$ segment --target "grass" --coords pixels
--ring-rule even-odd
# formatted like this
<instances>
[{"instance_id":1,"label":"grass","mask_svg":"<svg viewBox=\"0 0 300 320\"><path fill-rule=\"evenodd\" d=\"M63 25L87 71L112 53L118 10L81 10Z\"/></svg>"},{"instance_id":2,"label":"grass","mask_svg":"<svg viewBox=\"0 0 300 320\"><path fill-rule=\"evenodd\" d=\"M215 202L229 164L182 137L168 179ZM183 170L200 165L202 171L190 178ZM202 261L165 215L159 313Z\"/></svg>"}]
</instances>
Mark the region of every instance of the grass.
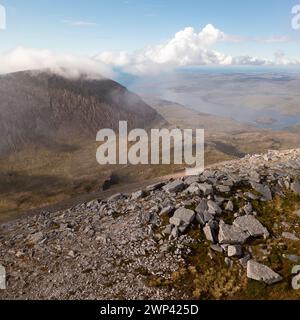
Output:
<instances>
[{"instance_id":1,"label":"grass","mask_svg":"<svg viewBox=\"0 0 300 320\"><path fill-rule=\"evenodd\" d=\"M169 279L147 275L147 281L148 285L154 287L163 287L170 290L175 289L179 298L184 296L190 299L202 300L211 299L265 300L289 299L296 300L300 300L300 290L293 290L291 286L292 277L291 273L294 263L283 257L283 254L300 254L300 242L298 242L282 239L281 234L283 230L281 223L283 221L290 224L291 228L290 232L294 232L300 235L300 218L294 215L294 211L300 209L300 197L291 192L287 191L284 197L276 196L273 201L267 202L252 201L252 205L258 214L257 218L268 228L272 235L268 240L259 239L253 239L244 246L248 251L251 249L253 257L256 261L263 263L282 275L284 281L270 286L247 278L245 269L236 261L233 268L227 267L224 261L225 256L212 250L205 239L202 231L196 226L187 230L187 235L195 240L190 246L192 253L184 257L185 263L179 267L178 271L172 273ZM270 251L267 255L260 249L263 244ZM167 215L162 218L163 225L169 224ZM221 218L229 219L229 213L224 218L224 212ZM236 202L235 207L245 204ZM280 226L277 228L273 228L276 223Z\"/></svg>"}]
</instances>

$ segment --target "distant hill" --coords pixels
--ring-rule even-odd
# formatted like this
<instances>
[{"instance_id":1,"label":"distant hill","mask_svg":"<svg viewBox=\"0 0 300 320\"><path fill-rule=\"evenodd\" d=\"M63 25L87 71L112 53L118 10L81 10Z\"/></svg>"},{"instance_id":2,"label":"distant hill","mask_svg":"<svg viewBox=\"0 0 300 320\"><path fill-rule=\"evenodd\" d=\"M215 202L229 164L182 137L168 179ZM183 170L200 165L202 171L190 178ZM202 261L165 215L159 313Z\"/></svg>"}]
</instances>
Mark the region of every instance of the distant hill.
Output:
<instances>
[{"instance_id":1,"label":"distant hill","mask_svg":"<svg viewBox=\"0 0 300 320\"><path fill-rule=\"evenodd\" d=\"M38 71L30 72L26 71L0 76L0 137L0 153L18 150L30 143L52 147L81 138L91 138L94 142L98 129L107 128L117 129L120 120L127 120L130 128L144 128L150 125L159 117L156 112L138 97L116 82L107 79L99 80L90 80L85 77L75 80L65 78L46 71Z\"/></svg>"}]
</instances>

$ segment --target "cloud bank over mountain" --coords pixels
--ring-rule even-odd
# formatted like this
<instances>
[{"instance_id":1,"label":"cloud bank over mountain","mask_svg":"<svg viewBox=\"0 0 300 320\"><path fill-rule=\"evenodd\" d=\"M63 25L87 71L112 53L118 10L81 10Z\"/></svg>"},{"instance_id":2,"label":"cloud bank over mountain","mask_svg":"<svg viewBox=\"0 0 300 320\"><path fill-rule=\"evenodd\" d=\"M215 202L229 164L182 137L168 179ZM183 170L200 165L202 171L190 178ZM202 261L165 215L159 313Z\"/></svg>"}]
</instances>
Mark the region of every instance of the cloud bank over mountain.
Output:
<instances>
[{"instance_id":1,"label":"cloud bank over mountain","mask_svg":"<svg viewBox=\"0 0 300 320\"><path fill-rule=\"evenodd\" d=\"M0 74L8 73L27 70L44 69L48 69L57 74L70 78L76 78L82 75L86 75L90 78L95 79L99 79L103 77L112 77L113 75L111 67L101 62L91 58L65 54L56 54L48 50L41 50L19 47L9 52L0 55Z\"/></svg>"},{"instance_id":2,"label":"cloud bank over mountain","mask_svg":"<svg viewBox=\"0 0 300 320\"><path fill-rule=\"evenodd\" d=\"M0 56L0 73L5 73L30 69L34 69L49 68L55 72L69 76L75 77L83 73L88 75L93 78L104 76L108 77L112 76L114 70L125 72L136 75L151 74L157 74L163 72L169 72L182 67L213 66L228 66L232 65L253 66L276 65L300 65L300 60L286 57L284 51L274 52L274 59L267 59L263 57L256 57L251 55L239 56L235 56L223 53L215 49L216 44L225 43L247 41L254 41L267 44L270 43L292 41L288 37L282 36L275 36L262 39L250 38L246 38L234 35L229 35L218 29L211 24L207 24L199 33L193 27L188 27L176 33L174 37L163 43L146 47L131 53L123 51L119 52L112 52L110 51L102 52L92 57L79 57L71 55L62 55L55 54L47 50L42 50L28 49L20 47Z\"/></svg>"}]
</instances>

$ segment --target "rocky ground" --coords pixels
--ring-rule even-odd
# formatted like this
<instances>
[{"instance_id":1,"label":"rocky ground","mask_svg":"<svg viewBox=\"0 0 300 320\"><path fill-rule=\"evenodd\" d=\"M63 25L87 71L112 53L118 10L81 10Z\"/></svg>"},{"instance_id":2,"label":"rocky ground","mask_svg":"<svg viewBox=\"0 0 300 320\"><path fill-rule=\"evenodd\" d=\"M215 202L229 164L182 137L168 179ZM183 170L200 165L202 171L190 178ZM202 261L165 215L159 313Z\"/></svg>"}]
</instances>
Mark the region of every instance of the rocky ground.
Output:
<instances>
[{"instance_id":1,"label":"rocky ground","mask_svg":"<svg viewBox=\"0 0 300 320\"><path fill-rule=\"evenodd\" d=\"M104 201L97 200L55 213L42 212L37 215L0 225L0 264L5 267L7 275L7 290L0 290L0 299L238 299L300 299L300 290L293 290L291 283L293 266L300 264L300 149L279 152L271 151L264 155L253 155L209 169L199 176L167 181L153 185L129 195L118 194Z\"/></svg>"}]
</instances>

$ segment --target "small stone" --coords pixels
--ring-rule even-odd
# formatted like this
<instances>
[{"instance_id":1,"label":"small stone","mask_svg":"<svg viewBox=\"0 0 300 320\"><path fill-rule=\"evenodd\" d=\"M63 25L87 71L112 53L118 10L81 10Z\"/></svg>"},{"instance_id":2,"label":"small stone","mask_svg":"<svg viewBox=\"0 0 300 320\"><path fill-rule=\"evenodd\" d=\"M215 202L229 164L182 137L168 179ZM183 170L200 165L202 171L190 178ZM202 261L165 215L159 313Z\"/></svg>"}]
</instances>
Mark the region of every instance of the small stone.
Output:
<instances>
[{"instance_id":1,"label":"small stone","mask_svg":"<svg viewBox=\"0 0 300 320\"><path fill-rule=\"evenodd\" d=\"M249 260L247 264L247 277L254 280L258 281L263 282L269 285L276 283L282 280L282 277L278 274L273 271L273 270L266 266L256 262L253 260Z\"/></svg>"},{"instance_id":2,"label":"small stone","mask_svg":"<svg viewBox=\"0 0 300 320\"><path fill-rule=\"evenodd\" d=\"M199 195L200 193L200 191L198 183L194 183L190 185L185 191L186 194L195 195Z\"/></svg>"},{"instance_id":3,"label":"small stone","mask_svg":"<svg viewBox=\"0 0 300 320\"><path fill-rule=\"evenodd\" d=\"M176 226L172 229L171 234L170 236L175 239L178 238L179 234L178 226L177 228Z\"/></svg>"},{"instance_id":4,"label":"small stone","mask_svg":"<svg viewBox=\"0 0 300 320\"><path fill-rule=\"evenodd\" d=\"M189 226L189 224L186 224L179 226L178 229L180 233L184 233L187 229Z\"/></svg>"},{"instance_id":5,"label":"small stone","mask_svg":"<svg viewBox=\"0 0 300 320\"><path fill-rule=\"evenodd\" d=\"M231 191L231 188L228 186L222 185L220 185L215 188L221 193L227 193Z\"/></svg>"},{"instance_id":6,"label":"small stone","mask_svg":"<svg viewBox=\"0 0 300 320\"><path fill-rule=\"evenodd\" d=\"M0 264L0 290L6 290L6 270L4 266Z\"/></svg>"},{"instance_id":7,"label":"small stone","mask_svg":"<svg viewBox=\"0 0 300 320\"><path fill-rule=\"evenodd\" d=\"M228 257L240 257L242 254L242 247L238 245L231 245L227 247L229 248L227 250L228 254Z\"/></svg>"},{"instance_id":8,"label":"small stone","mask_svg":"<svg viewBox=\"0 0 300 320\"><path fill-rule=\"evenodd\" d=\"M163 215L172 213L175 209L173 206L169 206L167 207L162 209L160 213L159 214L160 216Z\"/></svg>"},{"instance_id":9,"label":"small stone","mask_svg":"<svg viewBox=\"0 0 300 320\"><path fill-rule=\"evenodd\" d=\"M283 257L287 259L292 262L297 263L298 263L298 262L300 259L300 257L297 255L283 254Z\"/></svg>"},{"instance_id":10,"label":"small stone","mask_svg":"<svg viewBox=\"0 0 300 320\"><path fill-rule=\"evenodd\" d=\"M294 241L298 241L300 240L295 234L288 232L283 232L282 235L283 238Z\"/></svg>"},{"instance_id":11,"label":"small stone","mask_svg":"<svg viewBox=\"0 0 300 320\"><path fill-rule=\"evenodd\" d=\"M223 253L223 250L221 246L214 244L213 243L210 247L212 250L220 253Z\"/></svg>"},{"instance_id":12,"label":"small stone","mask_svg":"<svg viewBox=\"0 0 300 320\"><path fill-rule=\"evenodd\" d=\"M258 200L259 198L259 197L250 192L245 192L244 196L245 194L245 198L246 197L251 200Z\"/></svg>"},{"instance_id":13,"label":"small stone","mask_svg":"<svg viewBox=\"0 0 300 320\"><path fill-rule=\"evenodd\" d=\"M232 268L234 263L233 262L232 260L227 257L225 259L225 265L226 263L227 267Z\"/></svg>"},{"instance_id":14,"label":"small stone","mask_svg":"<svg viewBox=\"0 0 300 320\"><path fill-rule=\"evenodd\" d=\"M247 268L247 264L250 259L251 261L251 256L248 252L245 256L239 259L239 262L243 268Z\"/></svg>"},{"instance_id":15,"label":"small stone","mask_svg":"<svg viewBox=\"0 0 300 320\"><path fill-rule=\"evenodd\" d=\"M228 211L232 212L234 209L234 205L232 201L230 201L232 200L228 201L227 206L226 204L225 210Z\"/></svg>"},{"instance_id":16,"label":"small stone","mask_svg":"<svg viewBox=\"0 0 300 320\"><path fill-rule=\"evenodd\" d=\"M207 202L208 208L210 213L215 214L220 214L222 213L222 209L219 206L219 205L214 202L215 201L210 200Z\"/></svg>"},{"instance_id":17,"label":"small stone","mask_svg":"<svg viewBox=\"0 0 300 320\"><path fill-rule=\"evenodd\" d=\"M205 196L209 195L213 193L213 189L212 185L205 183L201 184L199 184L199 188Z\"/></svg>"},{"instance_id":18,"label":"small stone","mask_svg":"<svg viewBox=\"0 0 300 320\"><path fill-rule=\"evenodd\" d=\"M138 200L143 198L147 195L146 194L143 190L138 190L140 191L137 191L133 193L132 192L131 198L134 200Z\"/></svg>"},{"instance_id":19,"label":"small stone","mask_svg":"<svg viewBox=\"0 0 300 320\"><path fill-rule=\"evenodd\" d=\"M204 234L207 240L212 242L213 243L217 242L215 240L215 236L214 231L212 227L208 225L206 225L203 229Z\"/></svg>"},{"instance_id":20,"label":"small stone","mask_svg":"<svg viewBox=\"0 0 300 320\"><path fill-rule=\"evenodd\" d=\"M170 224L166 226L162 232L164 233L162 234L169 235L170 235L172 231L172 225Z\"/></svg>"},{"instance_id":21,"label":"small stone","mask_svg":"<svg viewBox=\"0 0 300 320\"><path fill-rule=\"evenodd\" d=\"M38 232L29 236L29 241L33 243L38 243L44 239L44 236L42 232Z\"/></svg>"},{"instance_id":22,"label":"small stone","mask_svg":"<svg viewBox=\"0 0 300 320\"><path fill-rule=\"evenodd\" d=\"M169 245L168 244L164 244L160 247L159 251L160 249L160 252L168 252L169 250Z\"/></svg>"},{"instance_id":23,"label":"small stone","mask_svg":"<svg viewBox=\"0 0 300 320\"><path fill-rule=\"evenodd\" d=\"M203 214L206 210L207 212L208 208L207 201L205 200L201 200L201 201L198 206L197 206L195 210L196 212L201 214L201 213Z\"/></svg>"},{"instance_id":24,"label":"small stone","mask_svg":"<svg viewBox=\"0 0 300 320\"><path fill-rule=\"evenodd\" d=\"M249 203L243 207L243 209L246 215L247 214L248 215L252 213L253 209L252 205L250 204L252 203Z\"/></svg>"},{"instance_id":25,"label":"small stone","mask_svg":"<svg viewBox=\"0 0 300 320\"><path fill-rule=\"evenodd\" d=\"M17 258L19 258L25 255L24 254L22 251L17 251L15 255L16 255Z\"/></svg>"},{"instance_id":26,"label":"small stone","mask_svg":"<svg viewBox=\"0 0 300 320\"><path fill-rule=\"evenodd\" d=\"M76 256L75 252L72 250L71 249L68 253L68 256L72 258L75 258Z\"/></svg>"}]
</instances>

